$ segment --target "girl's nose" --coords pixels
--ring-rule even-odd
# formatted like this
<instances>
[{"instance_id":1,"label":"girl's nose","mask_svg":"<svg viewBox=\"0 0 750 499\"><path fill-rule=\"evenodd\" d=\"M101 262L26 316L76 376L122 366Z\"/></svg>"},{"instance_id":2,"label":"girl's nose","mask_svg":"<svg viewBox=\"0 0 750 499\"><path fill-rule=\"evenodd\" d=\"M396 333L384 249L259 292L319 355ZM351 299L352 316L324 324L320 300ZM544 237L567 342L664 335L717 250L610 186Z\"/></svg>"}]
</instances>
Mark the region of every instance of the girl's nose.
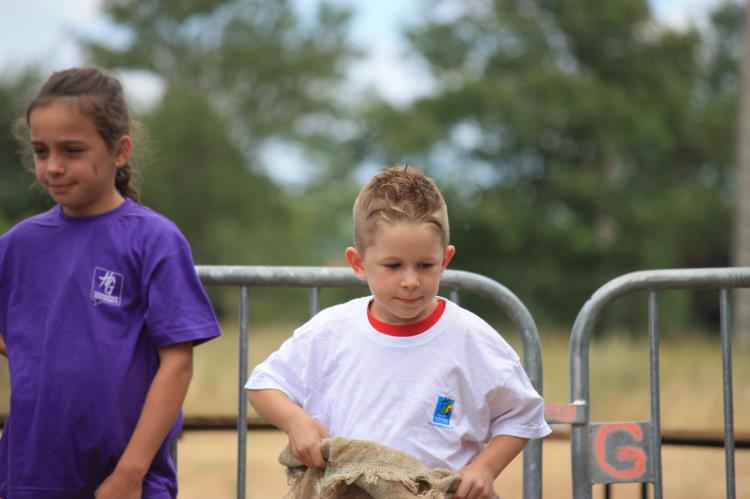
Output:
<instances>
[{"instance_id":1,"label":"girl's nose","mask_svg":"<svg viewBox=\"0 0 750 499\"><path fill-rule=\"evenodd\" d=\"M53 175L59 175L65 172L64 162L60 156L55 154L50 153L46 161L45 170L48 174Z\"/></svg>"}]
</instances>

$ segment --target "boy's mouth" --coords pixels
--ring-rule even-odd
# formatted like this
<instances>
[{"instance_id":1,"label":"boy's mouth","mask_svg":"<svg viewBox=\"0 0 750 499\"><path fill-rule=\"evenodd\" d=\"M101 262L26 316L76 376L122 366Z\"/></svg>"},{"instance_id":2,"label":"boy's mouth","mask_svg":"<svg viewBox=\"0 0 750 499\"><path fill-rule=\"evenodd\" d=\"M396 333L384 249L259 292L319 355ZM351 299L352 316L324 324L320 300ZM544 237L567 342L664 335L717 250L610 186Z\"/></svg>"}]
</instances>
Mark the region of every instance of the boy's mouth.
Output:
<instances>
[{"instance_id":1,"label":"boy's mouth","mask_svg":"<svg viewBox=\"0 0 750 499\"><path fill-rule=\"evenodd\" d=\"M421 299L418 297L416 298L396 298L401 302L407 304L412 304L417 302Z\"/></svg>"}]
</instances>

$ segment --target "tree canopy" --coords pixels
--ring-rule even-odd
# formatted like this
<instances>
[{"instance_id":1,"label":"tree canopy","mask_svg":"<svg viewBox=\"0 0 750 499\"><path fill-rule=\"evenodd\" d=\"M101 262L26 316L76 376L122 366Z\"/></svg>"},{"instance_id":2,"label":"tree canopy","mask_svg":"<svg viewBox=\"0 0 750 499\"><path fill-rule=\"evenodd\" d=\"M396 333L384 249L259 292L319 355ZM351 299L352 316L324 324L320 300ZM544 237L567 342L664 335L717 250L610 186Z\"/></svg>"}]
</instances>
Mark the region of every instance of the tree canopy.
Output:
<instances>
[{"instance_id":1,"label":"tree canopy","mask_svg":"<svg viewBox=\"0 0 750 499\"><path fill-rule=\"evenodd\" d=\"M448 198L453 240L459 250L452 266L485 274L512 288L538 317L568 324L588 296L610 278L638 269L727 265L729 260L742 25L742 8L732 1L717 8L705 29L674 30L656 22L646 0L578 1L574 0L435 0L403 35L434 83L431 93L398 106L372 94L351 96L345 77L364 50L349 41L350 10L324 1L309 15L301 14L290 0L192 0L178 3L149 0L107 0L105 11L125 35L122 45L82 40L88 62L117 71L144 71L159 77L165 91L155 106L137 116L150 136L142 169L144 202L176 221L191 242L198 264L300 264L342 263L341 254L350 240L350 209L366 166L408 161L435 177ZM4 78L0 85L0 173L0 230L50 204L21 165L9 126L22 112L28 86L39 78L33 73ZM287 164L293 155L306 172L303 185L291 189L276 182L272 173ZM673 305L710 319L700 299ZM626 307L622 319L638 314Z\"/></svg>"},{"instance_id":2,"label":"tree canopy","mask_svg":"<svg viewBox=\"0 0 750 499\"><path fill-rule=\"evenodd\" d=\"M645 1L601 2L524 1L469 2L444 0L425 23L413 27L408 38L435 80L435 92L402 109L384 104L371 110L376 155L404 157L425 166L454 190L450 203L458 251L454 265L475 270L501 280L554 319L569 321L591 292L611 278L630 271L649 268L727 265L728 260L733 162L737 86L738 5L728 4L715 14L707 32L670 30L655 23Z\"/></svg>"}]
</instances>

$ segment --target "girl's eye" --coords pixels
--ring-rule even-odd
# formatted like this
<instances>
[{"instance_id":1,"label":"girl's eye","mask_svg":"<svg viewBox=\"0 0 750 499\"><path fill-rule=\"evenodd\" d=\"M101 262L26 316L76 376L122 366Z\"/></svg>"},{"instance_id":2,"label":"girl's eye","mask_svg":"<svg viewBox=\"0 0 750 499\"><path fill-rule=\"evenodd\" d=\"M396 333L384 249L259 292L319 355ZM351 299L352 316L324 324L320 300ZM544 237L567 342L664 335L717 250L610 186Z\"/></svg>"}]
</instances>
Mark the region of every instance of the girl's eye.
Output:
<instances>
[{"instance_id":1,"label":"girl's eye","mask_svg":"<svg viewBox=\"0 0 750 499\"><path fill-rule=\"evenodd\" d=\"M436 264L432 263L422 263L421 262L420 267L424 269L428 269L434 266Z\"/></svg>"},{"instance_id":2,"label":"girl's eye","mask_svg":"<svg viewBox=\"0 0 750 499\"><path fill-rule=\"evenodd\" d=\"M390 264L385 264L385 267L391 269L396 269L400 267L400 264L398 263L388 263Z\"/></svg>"},{"instance_id":3,"label":"girl's eye","mask_svg":"<svg viewBox=\"0 0 750 499\"><path fill-rule=\"evenodd\" d=\"M83 151L81 148L75 147L67 147L69 148L65 148L65 153L69 155L75 155L79 154Z\"/></svg>"},{"instance_id":4,"label":"girl's eye","mask_svg":"<svg viewBox=\"0 0 750 499\"><path fill-rule=\"evenodd\" d=\"M43 157L46 153L47 152L45 148L37 147L35 147L31 150L33 150L33 155L36 157Z\"/></svg>"}]
</instances>

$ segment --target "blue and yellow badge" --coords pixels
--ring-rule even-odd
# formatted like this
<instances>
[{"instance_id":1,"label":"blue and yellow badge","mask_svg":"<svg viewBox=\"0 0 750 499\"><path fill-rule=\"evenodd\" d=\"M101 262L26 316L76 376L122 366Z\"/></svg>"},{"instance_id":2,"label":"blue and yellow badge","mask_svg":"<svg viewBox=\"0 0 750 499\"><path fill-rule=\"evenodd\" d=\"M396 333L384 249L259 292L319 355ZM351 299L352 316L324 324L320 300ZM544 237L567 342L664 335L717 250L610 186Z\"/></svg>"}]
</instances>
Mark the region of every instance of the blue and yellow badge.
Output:
<instances>
[{"instance_id":1,"label":"blue and yellow badge","mask_svg":"<svg viewBox=\"0 0 750 499\"><path fill-rule=\"evenodd\" d=\"M450 421L455 405L455 401L445 396L438 396L438 398L432 421L434 424L444 426L450 426Z\"/></svg>"}]
</instances>

